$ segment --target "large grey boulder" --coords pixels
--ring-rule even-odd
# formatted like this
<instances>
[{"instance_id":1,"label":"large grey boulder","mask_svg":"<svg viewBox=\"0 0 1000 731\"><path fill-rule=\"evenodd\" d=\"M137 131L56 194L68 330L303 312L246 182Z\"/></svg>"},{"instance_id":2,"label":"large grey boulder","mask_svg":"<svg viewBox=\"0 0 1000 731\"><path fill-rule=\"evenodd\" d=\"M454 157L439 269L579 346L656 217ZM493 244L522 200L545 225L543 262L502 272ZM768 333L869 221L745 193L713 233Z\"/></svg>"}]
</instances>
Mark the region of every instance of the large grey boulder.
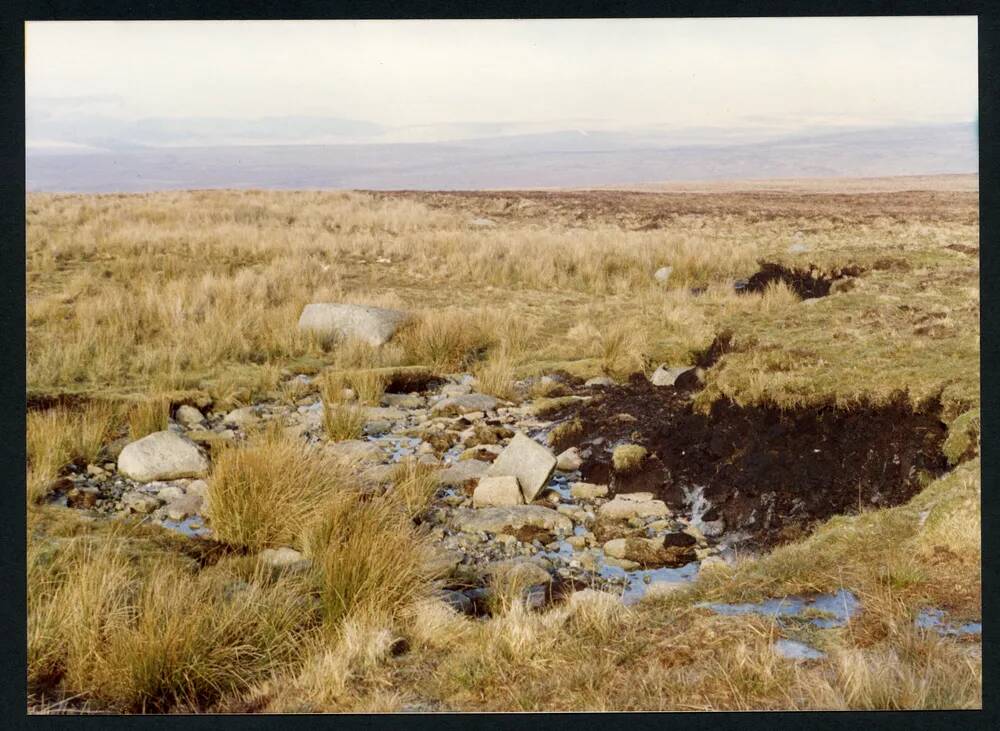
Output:
<instances>
[{"instance_id":1,"label":"large grey boulder","mask_svg":"<svg viewBox=\"0 0 1000 731\"><path fill-rule=\"evenodd\" d=\"M490 466L486 473L490 476L515 476L519 482L525 502L531 502L547 483L556 466L557 460L550 450L539 444L522 433L518 431L507 446Z\"/></svg>"},{"instance_id":2,"label":"large grey boulder","mask_svg":"<svg viewBox=\"0 0 1000 731\"><path fill-rule=\"evenodd\" d=\"M567 534L573 531L573 523L568 517L552 509L535 505L514 506L474 509L460 508L455 510L450 517L449 522L454 529L464 532L472 533L487 532L495 534L519 529L526 526L532 526L551 531L560 531Z\"/></svg>"},{"instance_id":3,"label":"large grey boulder","mask_svg":"<svg viewBox=\"0 0 1000 731\"><path fill-rule=\"evenodd\" d=\"M133 442L123 448L118 458L118 471L124 476L140 482L144 482L206 476L208 469L208 461L192 441L171 431L159 431Z\"/></svg>"},{"instance_id":4,"label":"large grey boulder","mask_svg":"<svg viewBox=\"0 0 1000 731\"><path fill-rule=\"evenodd\" d=\"M409 314L403 311L359 305L328 303L313 303L305 306L298 322L299 329L315 333L325 339L333 339L339 337L355 337L373 346L378 347L389 341L401 325L409 319Z\"/></svg>"}]
</instances>

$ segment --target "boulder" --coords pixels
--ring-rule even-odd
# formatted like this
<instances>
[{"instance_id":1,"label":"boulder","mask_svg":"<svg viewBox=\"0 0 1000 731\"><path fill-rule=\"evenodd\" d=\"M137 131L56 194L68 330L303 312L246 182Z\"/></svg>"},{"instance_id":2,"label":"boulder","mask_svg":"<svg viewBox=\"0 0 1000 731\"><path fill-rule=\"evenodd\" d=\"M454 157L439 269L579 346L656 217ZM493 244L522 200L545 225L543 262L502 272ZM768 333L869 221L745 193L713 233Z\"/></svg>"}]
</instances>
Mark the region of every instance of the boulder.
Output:
<instances>
[{"instance_id":1,"label":"boulder","mask_svg":"<svg viewBox=\"0 0 1000 731\"><path fill-rule=\"evenodd\" d=\"M603 547L606 555L613 558L635 562L641 566L648 568L667 566L682 566L694 559L693 553L689 551L679 550L674 547L666 547L661 540L636 537L627 537L612 540L605 543Z\"/></svg>"},{"instance_id":2,"label":"boulder","mask_svg":"<svg viewBox=\"0 0 1000 731\"><path fill-rule=\"evenodd\" d=\"M446 398L436 403L431 409L433 414L439 416L458 416L469 412L480 411L484 412L494 410L497 405L497 399L489 395L477 393L470 393Z\"/></svg>"},{"instance_id":3,"label":"boulder","mask_svg":"<svg viewBox=\"0 0 1000 731\"><path fill-rule=\"evenodd\" d=\"M449 524L456 530L469 533L487 532L496 534L515 531L527 526L531 526L549 531L560 531L567 534L572 532L573 524L569 518L554 510L545 507L533 505L521 505L506 507L495 507L478 509L458 508L450 515Z\"/></svg>"},{"instance_id":4,"label":"boulder","mask_svg":"<svg viewBox=\"0 0 1000 731\"><path fill-rule=\"evenodd\" d=\"M200 426L205 422L205 418L201 412L196 408L186 404L180 406L175 413L175 419L185 427L189 429Z\"/></svg>"},{"instance_id":5,"label":"boulder","mask_svg":"<svg viewBox=\"0 0 1000 731\"><path fill-rule=\"evenodd\" d=\"M523 497L516 477L510 476L497 476L495 477L485 477L481 478L473 494L473 504L474 508L518 505L523 503Z\"/></svg>"},{"instance_id":6,"label":"boulder","mask_svg":"<svg viewBox=\"0 0 1000 731\"><path fill-rule=\"evenodd\" d=\"M486 565L482 572L485 577L501 577L510 582L524 587L550 583L552 578L548 571L529 559L520 558L496 561Z\"/></svg>"},{"instance_id":7,"label":"boulder","mask_svg":"<svg viewBox=\"0 0 1000 731\"><path fill-rule=\"evenodd\" d=\"M121 452L118 458L118 471L124 476L139 482L149 482L155 480L171 480L188 477L202 477L207 473L209 465L207 460L194 443L186 438L169 431L159 431L128 444Z\"/></svg>"},{"instance_id":8,"label":"boulder","mask_svg":"<svg viewBox=\"0 0 1000 731\"><path fill-rule=\"evenodd\" d=\"M289 547L281 547L274 549L264 549L260 554L260 561L273 569L284 570L300 570L306 568L311 562L307 559L298 551Z\"/></svg>"},{"instance_id":9,"label":"boulder","mask_svg":"<svg viewBox=\"0 0 1000 731\"><path fill-rule=\"evenodd\" d=\"M518 431L503 451L490 466L486 474L490 476L500 476L509 475L517 477L525 502L531 502L547 483L556 466L556 459L549 450Z\"/></svg>"},{"instance_id":10,"label":"boulder","mask_svg":"<svg viewBox=\"0 0 1000 731\"><path fill-rule=\"evenodd\" d=\"M324 339L331 340L340 337L352 337L357 338L375 347L381 346L392 338L399 327L409 319L409 314L398 310L348 304L326 303L312 303L305 306L299 319L298 329L315 333Z\"/></svg>"},{"instance_id":11,"label":"boulder","mask_svg":"<svg viewBox=\"0 0 1000 731\"><path fill-rule=\"evenodd\" d=\"M606 496L608 492L608 486L603 484L597 484L582 482L575 482L570 484L570 490L571 496L580 499L588 499L601 498Z\"/></svg>"},{"instance_id":12,"label":"boulder","mask_svg":"<svg viewBox=\"0 0 1000 731\"><path fill-rule=\"evenodd\" d=\"M685 366L670 368L664 365L660 365L650 378L650 382L656 386L673 386L681 375L694 370L695 367Z\"/></svg>"},{"instance_id":13,"label":"boulder","mask_svg":"<svg viewBox=\"0 0 1000 731\"><path fill-rule=\"evenodd\" d=\"M656 517L666 517L670 516L670 510L663 501L651 499L638 500L622 495L618 495L612 500L601 506L598 510L598 517L607 520L627 520L631 518Z\"/></svg>"},{"instance_id":14,"label":"boulder","mask_svg":"<svg viewBox=\"0 0 1000 731\"><path fill-rule=\"evenodd\" d=\"M672 273L672 266L665 266L658 269L654 274L654 279L661 284L665 284L669 279Z\"/></svg>"},{"instance_id":15,"label":"boulder","mask_svg":"<svg viewBox=\"0 0 1000 731\"><path fill-rule=\"evenodd\" d=\"M556 466L559 471L571 472L579 469L582 464L582 459L577 448L573 447L564 451L557 456Z\"/></svg>"}]
</instances>

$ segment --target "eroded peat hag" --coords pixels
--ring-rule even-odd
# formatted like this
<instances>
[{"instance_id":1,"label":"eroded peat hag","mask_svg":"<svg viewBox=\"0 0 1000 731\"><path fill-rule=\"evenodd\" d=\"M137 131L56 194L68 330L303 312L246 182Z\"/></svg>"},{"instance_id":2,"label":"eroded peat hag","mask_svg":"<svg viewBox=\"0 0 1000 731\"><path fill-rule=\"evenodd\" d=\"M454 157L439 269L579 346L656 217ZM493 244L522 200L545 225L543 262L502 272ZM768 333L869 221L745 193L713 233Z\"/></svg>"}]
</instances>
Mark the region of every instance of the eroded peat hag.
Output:
<instances>
[{"instance_id":1,"label":"eroded peat hag","mask_svg":"<svg viewBox=\"0 0 1000 731\"><path fill-rule=\"evenodd\" d=\"M863 274L863 268L855 265L837 267L827 271L811 265L804 268L791 267L772 262L761 262L759 271L749 278L739 291L744 292L764 292L774 282L782 282L803 300L827 296L836 282L840 282L840 287L846 290L850 278Z\"/></svg>"},{"instance_id":2,"label":"eroded peat hag","mask_svg":"<svg viewBox=\"0 0 1000 731\"><path fill-rule=\"evenodd\" d=\"M675 510L688 509L696 493L705 503L702 521L723 521L727 531L745 532L754 546L768 547L798 536L814 524L834 515L892 506L906 501L948 467L941 449L948 432L933 403L915 409L902 394L885 405L860 404L848 409L829 404L795 408L762 405L740 406L728 399L717 400L705 414L694 407L688 391L670 386L655 386L641 374L634 374L626 384L606 387L591 402L569 405L559 416L579 423L581 428L559 446L577 446L585 456L580 470L585 481L608 484L611 493L653 492ZM614 448L626 443L643 446L647 453L640 466L625 472L615 467Z\"/></svg>"}]
</instances>

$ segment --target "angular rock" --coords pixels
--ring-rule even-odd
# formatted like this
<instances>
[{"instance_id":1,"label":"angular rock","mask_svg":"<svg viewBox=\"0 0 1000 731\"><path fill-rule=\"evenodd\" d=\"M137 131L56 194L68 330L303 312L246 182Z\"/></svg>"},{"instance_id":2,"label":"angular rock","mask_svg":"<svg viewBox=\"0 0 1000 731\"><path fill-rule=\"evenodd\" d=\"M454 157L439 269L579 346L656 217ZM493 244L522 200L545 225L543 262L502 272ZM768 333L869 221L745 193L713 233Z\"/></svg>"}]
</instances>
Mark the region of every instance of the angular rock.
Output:
<instances>
[{"instance_id":1,"label":"angular rock","mask_svg":"<svg viewBox=\"0 0 1000 731\"><path fill-rule=\"evenodd\" d=\"M163 488L158 491L157 496L160 500L167 502L184 497L185 493L184 489L175 485L169 485Z\"/></svg>"},{"instance_id":2,"label":"angular rock","mask_svg":"<svg viewBox=\"0 0 1000 731\"><path fill-rule=\"evenodd\" d=\"M650 378L650 382L656 386L673 386L679 377L695 368L691 366L685 366L670 368L664 365L660 365L654 372Z\"/></svg>"},{"instance_id":3,"label":"angular rock","mask_svg":"<svg viewBox=\"0 0 1000 731\"><path fill-rule=\"evenodd\" d=\"M179 407L175 414L175 419L184 426L189 429L202 425L205 421L205 417L197 408L184 404Z\"/></svg>"},{"instance_id":4,"label":"angular rock","mask_svg":"<svg viewBox=\"0 0 1000 731\"><path fill-rule=\"evenodd\" d=\"M517 477L525 502L531 502L547 483L556 466L556 459L548 449L518 431L503 451L490 466L487 474L491 476L511 475Z\"/></svg>"},{"instance_id":5,"label":"angular rock","mask_svg":"<svg viewBox=\"0 0 1000 731\"><path fill-rule=\"evenodd\" d=\"M512 580L524 587L550 583L552 578L549 572L531 560L522 558L497 561L486 565L483 570L484 577L503 576L508 580Z\"/></svg>"},{"instance_id":6,"label":"angular rock","mask_svg":"<svg viewBox=\"0 0 1000 731\"><path fill-rule=\"evenodd\" d=\"M523 503L523 497L516 477L510 476L498 476L496 477L485 477L481 478L473 494L473 504L474 508L518 505Z\"/></svg>"},{"instance_id":7,"label":"angular rock","mask_svg":"<svg viewBox=\"0 0 1000 731\"><path fill-rule=\"evenodd\" d=\"M592 499L605 497L608 493L608 486L603 484L597 484L582 482L575 482L570 484L570 490L571 496L580 499Z\"/></svg>"},{"instance_id":8,"label":"angular rock","mask_svg":"<svg viewBox=\"0 0 1000 731\"><path fill-rule=\"evenodd\" d=\"M298 321L298 329L315 333L325 340L350 337L357 338L375 347L381 346L392 338L399 327L409 319L408 313L397 310L349 304L325 303L312 303L305 306Z\"/></svg>"},{"instance_id":9,"label":"angular rock","mask_svg":"<svg viewBox=\"0 0 1000 731\"><path fill-rule=\"evenodd\" d=\"M118 471L124 476L139 482L149 482L155 480L170 480L188 477L202 477L207 473L209 464L193 441L169 431L160 431L149 435L127 445L118 457Z\"/></svg>"},{"instance_id":10,"label":"angular rock","mask_svg":"<svg viewBox=\"0 0 1000 731\"><path fill-rule=\"evenodd\" d=\"M552 509L533 505L518 506L475 509L459 508L450 516L449 523L454 529L469 533L489 532L494 534L514 531L527 526L568 533L572 531L572 520Z\"/></svg>"}]
</instances>

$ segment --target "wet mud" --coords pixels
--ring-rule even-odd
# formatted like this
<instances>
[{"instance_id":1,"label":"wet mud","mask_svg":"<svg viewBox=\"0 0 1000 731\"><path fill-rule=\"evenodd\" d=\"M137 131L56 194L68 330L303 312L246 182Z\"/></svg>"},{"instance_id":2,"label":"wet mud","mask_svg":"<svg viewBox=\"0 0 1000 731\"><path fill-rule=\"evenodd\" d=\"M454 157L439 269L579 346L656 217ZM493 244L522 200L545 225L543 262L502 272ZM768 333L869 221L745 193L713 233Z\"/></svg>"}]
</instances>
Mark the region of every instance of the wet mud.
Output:
<instances>
[{"instance_id":1,"label":"wet mud","mask_svg":"<svg viewBox=\"0 0 1000 731\"><path fill-rule=\"evenodd\" d=\"M818 522L833 515L901 504L918 492L926 481L945 472L948 463L941 450L947 431L935 403L916 409L903 394L886 405L859 404L849 410L827 405L788 410L772 406L740 406L724 398L714 404L708 414L693 410L689 389L654 386L641 374L634 374L626 384L601 388L590 403L569 406L556 416L579 421L580 428L559 447L577 446L585 456L581 471L584 481L609 484L610 493L652 492L676 511L688 510L695 491L707 502L702 521L724 520L726 531L741 531L763 548L800 537ZM611 455L614 446L624 443L640 444L650 452L639 469L624 475L613 470Z\"/></svg>"}]
</instances>

